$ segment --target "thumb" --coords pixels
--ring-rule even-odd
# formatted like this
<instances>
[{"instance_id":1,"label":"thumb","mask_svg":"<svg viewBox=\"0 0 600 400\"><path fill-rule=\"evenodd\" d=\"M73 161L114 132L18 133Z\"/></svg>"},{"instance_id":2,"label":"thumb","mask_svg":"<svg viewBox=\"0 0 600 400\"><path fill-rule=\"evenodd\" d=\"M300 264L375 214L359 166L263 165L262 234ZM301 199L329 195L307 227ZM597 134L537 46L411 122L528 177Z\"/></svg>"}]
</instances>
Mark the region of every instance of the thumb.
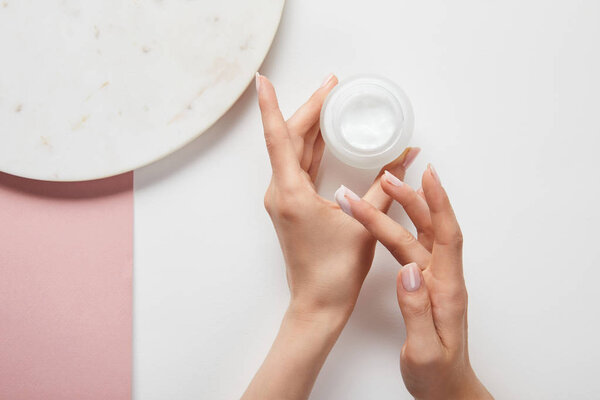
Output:
<instances>
[{"instance_id":1,"label":"thumb","mask_svg":"<svg viewBox=\"0 0 600 400\"><path fill-rule=\"evenodd\" d=\"M405 323L407 335L407 342L418 348L422 346L429 346L434 343L438 343L438 337L433 318L431 303L427 287L423 278L422 272L416 263L413 262L402 267L399 272L397 279L397 293L398 301Z\"/></svg>"}]
</instances>

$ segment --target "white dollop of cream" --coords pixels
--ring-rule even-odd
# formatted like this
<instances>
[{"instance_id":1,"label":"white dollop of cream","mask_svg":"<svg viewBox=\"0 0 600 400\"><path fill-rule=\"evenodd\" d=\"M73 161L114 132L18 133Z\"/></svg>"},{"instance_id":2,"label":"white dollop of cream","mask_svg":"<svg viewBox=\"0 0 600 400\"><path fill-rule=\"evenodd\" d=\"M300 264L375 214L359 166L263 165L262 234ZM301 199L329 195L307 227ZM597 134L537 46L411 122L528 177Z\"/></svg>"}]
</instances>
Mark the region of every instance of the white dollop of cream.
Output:
<instances>
[{"instance_id":1,"label":"white dollop of cream","mask_svg":"<svg viewBox=\"0 0 600 400\"><path fill-rule=\"evenodd\" d=\"M368 94L358 94L348 99L340 113L339 118L340 133L344 140L354 148L358 150L373 151L384 147L394 136L402 121L398 119L398 115L387 96L377 93L370 93Z\"/></svg>"}]
</instances>

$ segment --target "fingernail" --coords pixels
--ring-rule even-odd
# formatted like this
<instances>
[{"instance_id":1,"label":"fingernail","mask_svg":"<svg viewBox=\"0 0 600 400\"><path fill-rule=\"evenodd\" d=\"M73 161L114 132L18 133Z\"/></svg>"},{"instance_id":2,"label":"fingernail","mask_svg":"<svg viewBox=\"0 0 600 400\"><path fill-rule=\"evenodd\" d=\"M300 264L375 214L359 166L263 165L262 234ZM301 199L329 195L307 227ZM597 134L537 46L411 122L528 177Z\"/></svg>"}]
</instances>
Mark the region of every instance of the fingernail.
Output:
<instances>
[{"instance_id":1,"label":"fingernail","mask_svg":"<svg viewBox=\"0 0 600 400\"><path fill-rule=\"evenodd\" d=\"M385 180L391 184L398 187L402 186L404 183L398 178L389 172L390 171L385 170L384 173Z\"/></svg>"},{"instance_id":2,"label":"fingernail","mask_svg":"<svg viewBox=\"0 0 600 400\"><path fill-rule=\"evenodd\" d=\"M351 209L350 203L347 198L354 200L360 200L360 197L342 184L335 192L334 197L336 201L344 212L350 216L353 216Z\"/></svg>"},{"instance_id":3,"label":"fingernail","mask_svg":"<svg viewBox=\"0 0 600 400\"><path fill-rule=\"evenodd\" d=\"M404 158L402 165L405 170L412 164L418 155L420 153L421 149L417 147L412 147L410 148L409 148L407 153Z\"/></svg>"},{"instance_id":4,"label":"fingernail","mask_svg":"<svg viewBox=\"0 0 600 400\"><path fill-rule=\"evenodd\" d=\"M421 277L418 265L414 262L406 265L402 267L401 272L401 276L402 284L405 290L410 292L415 291L419 289L421 285Z\"/></svg>"},{"instance_id":5,"label":"fingernail","mask_svg":"<svg viewBox=\"0 0 600 400\"><path fill-rule=\"evenodd\" d=\"M255 78L256 90L258 92L260 88L260 80L261 74L260 76L259 72L256 72Z\"/></svg>"},{"instance_id":6,"label":"fingernail","mask_svg":"<svg viewBox=\"0 0 600 400\"><path fill-rule=\"evenodd\" d=\"M441 181L437 172L431 163L429 165L428 163L428 168L433 177L437 183L441 185Z\"/></svg>"},{"instance_id":7,"label":"fingernail","mask_svg":"<svg viewBox=\"0 0 600 400\"><path fill-rule=\"evenodd\" d=\"M417 194L421 196L422 197L424 197L424 192L422 188L420 188L417 190Z\"/></svg>"},{"instance_id":8,"label":"fingernail","mask_svg":"<svg viewBox=\"0 0 600 400\"><path fill-rule=\"evenodd\" d=\"M334 75L333 74L329 74L322 83L320 87L322 88L323 87L327 86L327 85L332 79Z\"/></svg>"}]
</instances>

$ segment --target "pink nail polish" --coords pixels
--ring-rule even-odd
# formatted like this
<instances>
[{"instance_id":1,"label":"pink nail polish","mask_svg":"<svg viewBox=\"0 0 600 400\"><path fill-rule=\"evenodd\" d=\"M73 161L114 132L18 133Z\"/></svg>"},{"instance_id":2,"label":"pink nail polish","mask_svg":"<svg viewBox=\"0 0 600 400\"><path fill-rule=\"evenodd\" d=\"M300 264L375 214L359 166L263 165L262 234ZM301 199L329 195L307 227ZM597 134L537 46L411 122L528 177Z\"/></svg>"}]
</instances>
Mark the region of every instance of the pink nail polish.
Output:
<instances>
[{"instance_id":1,"label":"pink nail polish","mask_svg":"<svg viewBox=\"0 0 600 400\"><path fill-rule=\"evenodd\" d=\"M337 190L334 195L335 200L339 205L342 210L343 211L350 216L353 217L351 209L350 203L347 198L354 200L360 200L360 197L350 190L343 185L341 185Z\"/></svg>"},{"instance_id":2,"label":"pink nail polish","mask_svg":"<svg viewBox=\"0 0 600 400\"><path fill-rule=\"evenodd\" d=\"M384 173L384 179L391 184L398 187L402 186L404 183L398 178L389 172L390 171L385 170Z\"/></svg>"},{"instance_id":3,"label":"pink nail polish","mask_svg":"<svg viewBox=\"0 0 600 400\"><path fill-rule=\"evenodd\" d=\"M261 75L257 72L256 71L255 79L256 91L258 92L260 88L260 79Z\"/></svg>"},{"instance_id":4,"label":"pink nail polish","mask_svg":"<svg viewBox=\"0 0 600 400\"><path fill-rule=\"evenodd\" d=\"M437 183L441 185L441 181L437 172L435 169L432 164L428 164L428 168L433 177Z\"/></svg>"},{"instance_id":5,"label":"pink nail polish","mask_svg":"<svg viewBox=\"0 0 600 400\"><path fill-rule=\"evenodd\" d=\"M421 285L421 276L419 268L417 264L413 262L406 265L401 269L401 278L402 284L405 290L411 292L415 291L419 289Z\"/></svg>"},{"instance_id":6,"label":"pink nail polish","mask_svg":"<svg viewBox=\"0 0 600 400\"><path fill-rule=\"evenodd\" d=\"M322 88L323 87L327 86L327 85L332 79L334 75L333 74L329 74L322 83L320 87Z\"/></svg>"},{"instance_id":7,"label":"pink nail polish","mask_svg":"<svg viewBox=\"0 0 600 400\"><path fill-rule=\"evenodd\" d=\"M405 170L410 167L410 166L414 161L418 155L420 153L421 149L417 147L412 147L414 148L410 148L403 161L402 166Z\"/></svg>"}]
</instances>

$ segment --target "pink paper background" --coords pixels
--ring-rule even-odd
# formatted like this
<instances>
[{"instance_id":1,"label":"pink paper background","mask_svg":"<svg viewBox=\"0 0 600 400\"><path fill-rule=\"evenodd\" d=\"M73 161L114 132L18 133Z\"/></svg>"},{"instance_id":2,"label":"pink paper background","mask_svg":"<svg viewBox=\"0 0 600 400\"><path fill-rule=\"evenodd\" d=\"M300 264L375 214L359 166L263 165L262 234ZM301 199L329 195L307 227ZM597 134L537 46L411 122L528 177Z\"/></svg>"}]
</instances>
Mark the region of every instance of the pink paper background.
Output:
<instances>
[{"instance_id":1,"label":"pink paper background","mask_svg":"<svg viewBox=\"0 0 600 400\"><path fill-rule=\"evenodd\" d=\"M131 399L132 351L132 274L133 252L133 172L106 179L86 182L58 183L31 180L0 173L0 399L15 400L101 400Z\"/></svg>"}]
</instances>

